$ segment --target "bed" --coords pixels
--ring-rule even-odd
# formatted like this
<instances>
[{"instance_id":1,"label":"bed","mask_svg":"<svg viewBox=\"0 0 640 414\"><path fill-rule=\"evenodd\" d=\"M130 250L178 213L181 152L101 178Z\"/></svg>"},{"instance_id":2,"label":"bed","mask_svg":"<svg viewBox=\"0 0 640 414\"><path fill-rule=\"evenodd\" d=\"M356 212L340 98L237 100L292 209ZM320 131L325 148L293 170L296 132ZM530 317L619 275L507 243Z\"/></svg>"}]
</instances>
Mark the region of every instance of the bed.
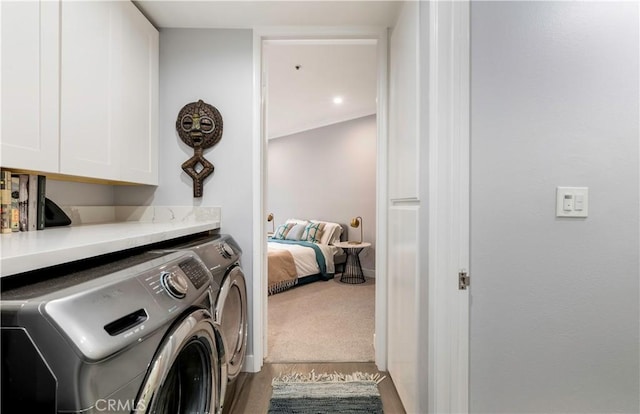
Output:
<instances>
[{"instance_id":1,"label":"bed","mask_svg":"<svg viewBox=\"0 0 640 414\"><path fill-rule=\"evenodd\" d=\"M314 220L289 219L283 224L277 227L274 233L268 240L268 294L272 295L297 286L320 280L328 280L333 278L337 269L341 270L346 259L344 251L331 243L340 240L344 230L344 226L336 223Z\"/></svg>"}]
</instances>

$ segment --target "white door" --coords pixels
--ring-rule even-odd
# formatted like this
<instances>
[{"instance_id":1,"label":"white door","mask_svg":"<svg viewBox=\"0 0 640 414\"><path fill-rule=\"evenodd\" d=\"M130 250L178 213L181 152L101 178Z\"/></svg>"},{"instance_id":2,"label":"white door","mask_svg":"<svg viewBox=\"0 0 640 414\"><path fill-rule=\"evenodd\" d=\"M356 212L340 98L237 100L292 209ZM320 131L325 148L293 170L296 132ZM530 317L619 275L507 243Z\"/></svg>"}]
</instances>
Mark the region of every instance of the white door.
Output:
<instances>
[{"instance_id":1,"label":"white door","mask_svg":"<svg viewBox=\"0 0 640 414\"><path fill-rule=\"evenodd\" d=\"M468 412L468 290L459 290L459 273L468 267L469 166L468 97L468 2L406 2L390 37L389 163L388 268L388 369L407 412L412 413Z\"/></svg>"},{"instance_id":2,"label":"white door","mask_svg":"<svg viewBox=\"0 0 640 414\"><path fill-rule=\"evenodd\" d=\"M419 249L420 212L425 208L419 189L421 167L419 157L419 93L420 75L418 62L419 24L418 2L408 2L404 6L390 38L389 73L389 131L388 146L389 160L388 191L389 199L388 232L388 370L407 412L411 413L420 412L420 398L427 395L421 388L419 360L421 350L425 349L419 338L420 332L418 321L421 310L419 298L420 280Z\"/></svg>"}]
</instances>

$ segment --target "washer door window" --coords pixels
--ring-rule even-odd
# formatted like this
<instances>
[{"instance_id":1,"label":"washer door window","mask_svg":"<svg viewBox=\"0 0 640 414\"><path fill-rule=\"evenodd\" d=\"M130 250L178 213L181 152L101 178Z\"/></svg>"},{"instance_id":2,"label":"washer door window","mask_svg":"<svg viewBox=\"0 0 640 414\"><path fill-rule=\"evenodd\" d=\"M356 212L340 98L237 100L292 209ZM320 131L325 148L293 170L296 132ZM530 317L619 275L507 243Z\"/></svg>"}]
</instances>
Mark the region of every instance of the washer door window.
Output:
<instances>
[{"instance_id":1,"label":"washer door window","mask_svg":"<svg viewBox=\"0 0 640 414\"><path fill-rule=\"evenodd\" d=\"M247 333L247 328L248 324L247 319L246 286L243 272L239 266L235 266L228 273L224 280L216 306L216 318L221 327L224 340L227 363L228 378L230 381L235 379L240 372L244 363L246 351Z\"/></svg>"},{"instance_id":2,"label":"washer door window","mask_svg":"<svg viewBox=\"0 0 640 414\"><path fill-rule=\"evenodd\" d=\"M217 356L216 337L212 319L206 310L198 310L183 319L168 335L152 363L135 406L135 413L161 414L210 413L218 412L219 404L219 370Z\"/></svg>"}]
</instances>

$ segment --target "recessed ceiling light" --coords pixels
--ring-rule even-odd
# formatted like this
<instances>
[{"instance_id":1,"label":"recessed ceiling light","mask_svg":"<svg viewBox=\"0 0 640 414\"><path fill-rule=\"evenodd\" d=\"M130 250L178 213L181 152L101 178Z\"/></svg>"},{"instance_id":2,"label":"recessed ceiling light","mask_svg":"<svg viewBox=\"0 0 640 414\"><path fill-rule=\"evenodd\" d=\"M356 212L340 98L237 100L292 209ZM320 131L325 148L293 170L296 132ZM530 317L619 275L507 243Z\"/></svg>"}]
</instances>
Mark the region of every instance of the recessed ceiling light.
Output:
<instances>
[{"instance_id":1,"label":"recessed ceiling light","mask_svg":"<svg viewBox=\"0 0 640 414\"><path fill-rule=\"evenodd\" d=\"M337 105L342 104L343 102L343 98L341 96L337 96L333 98L333 103Z\"/></svg>"}]
</instances>

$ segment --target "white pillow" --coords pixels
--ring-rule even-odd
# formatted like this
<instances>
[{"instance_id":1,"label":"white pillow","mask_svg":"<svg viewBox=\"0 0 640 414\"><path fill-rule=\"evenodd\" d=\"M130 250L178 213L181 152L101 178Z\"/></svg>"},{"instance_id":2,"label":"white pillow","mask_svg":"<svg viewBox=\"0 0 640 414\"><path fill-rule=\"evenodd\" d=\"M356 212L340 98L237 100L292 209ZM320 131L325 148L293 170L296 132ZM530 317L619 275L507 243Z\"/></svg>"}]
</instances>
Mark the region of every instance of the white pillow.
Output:
<instances>
[{"instance_id":1,"label":"white pillow","mask_svg":"<svg viewBox=\"0 0 640 414\"><path fill-rule=\"evenodd\" d=\"M329 242L329 244L333 244L335 242L339 242L340 240L340 238L343 232L343 228L341 225L337 224L337 226L335 229Z\"/></svg>"},{"instance_id":2,"label":"white pillow","mask_svg":"<svg viewBox=\"0 0 640 414\"><path fill-rule=\"evenodd\" d=\"M308 224L309 221L307 220L292 218L289 219L285 221L287 222L284 223L301 224Z\"/></svg>"},{"instance_id":3,"label":"white pillow","mask_svg":"<svg viewBox=\"0 0 640 414\"><path fill-rule=\"evenodd\" d=\"M301 237L305 229L306 225L304 224L295 224L289 231L286 235L285 238L287 240L301 240Z\"/></svg>"},{"instance_id":4,"label":"white pillow","mask_svg":"<svg viewBox=\"0 0 640 414\"><path fill-rule=\"evenodd\" d=\"M317 220L311 220L312 223L324 223L324 226L319 243L328 245L333 243L335 240L339 240L342 232L342 227L340 224L331 222L325 222Z\"/></svg>"}]
</instances>

